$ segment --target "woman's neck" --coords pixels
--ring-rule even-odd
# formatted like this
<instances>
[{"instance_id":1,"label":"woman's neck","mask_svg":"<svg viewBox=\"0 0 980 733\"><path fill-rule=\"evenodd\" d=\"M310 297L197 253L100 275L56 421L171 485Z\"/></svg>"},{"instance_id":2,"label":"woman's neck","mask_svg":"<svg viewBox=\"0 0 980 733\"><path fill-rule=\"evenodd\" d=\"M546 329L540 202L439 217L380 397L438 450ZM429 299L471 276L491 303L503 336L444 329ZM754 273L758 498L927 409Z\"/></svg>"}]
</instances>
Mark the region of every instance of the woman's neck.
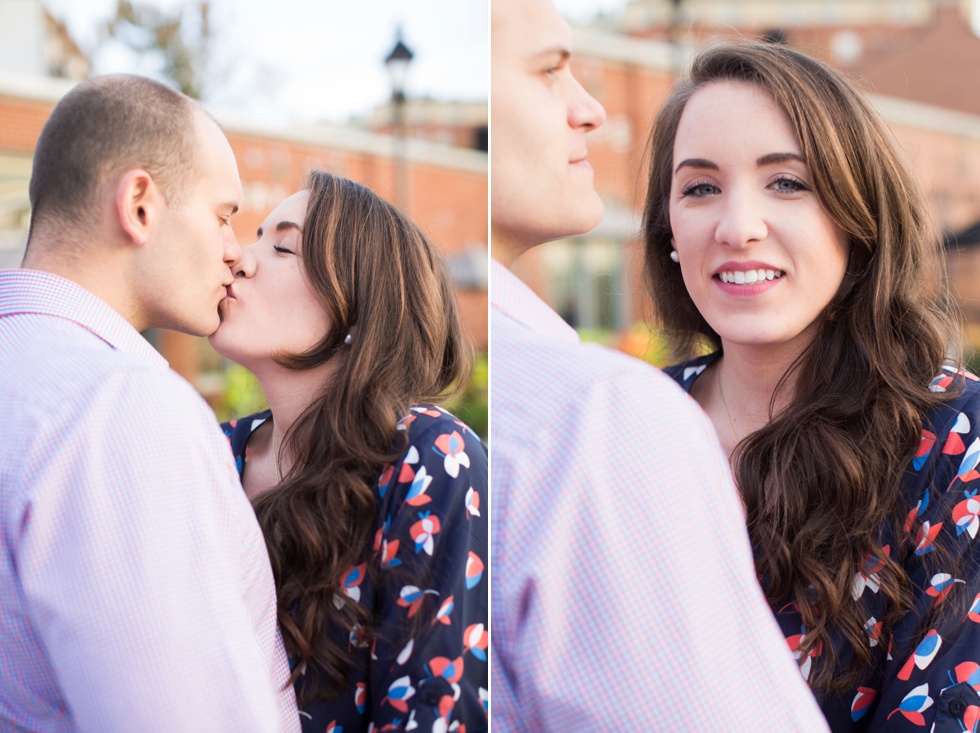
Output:
<instances>
[{"instance_id":1,"label":"woman's neck","mask_svg":"<svg viewBox=\"0 0 980 733\"><path fill-rule=\"evenodd\" d=\"M321 386L320 380L313 382L307 372L301 373L280 373L271 378L258 377L259 383L272 411L275 429L277 447L285 435L308 407L316 398Z\"/></svg>"},{"instance_id":2,"label":"woman's neck","mask_svg":"<svg viewBox=\"0 0 980 733\"><path fill-rule=\"evenodd\" d=\"M311 404L327 390L335 375L338 364L330 362L311 369L301 370L292 370L276 365L266 370L256 371L255 375L269 404L276 427L275 432L278 446L283 438ZM283 476L286 472L286 464L282 463Z\"/></svg>"},{"instance_id":3,"label":"woman's neck","mask_svg":"<svg viewBox=\"0 0 980 733\"><path fill-rule=\"evenodd\" d=\"M250 441L250 447L243 482L247 495L252 498L276 486L292 469L296 456L283 448L283 441L294 425L308 408L325 390L335 371L334 364L326 364L314 369L299 371L285 369L276 365L267 369L253 371L268 402L272 415L271 421L257 429Z\"/></svg>"},{"instance_id":4,"label":"woman's neck","mask_svg":"<svg viewBox=\"0 0 980 733\"><path fill-rule=\"evenodd\" d=\"M782 379L803 350L797 345L749 346L723 342L723 357L695 383L692 394L712 420L724 449L730 455L737 443L769 423L771 404L775 415L783 409L794 393L793 377L780 389L774 404L773 397Z\"/></svg>"}]
</instances>

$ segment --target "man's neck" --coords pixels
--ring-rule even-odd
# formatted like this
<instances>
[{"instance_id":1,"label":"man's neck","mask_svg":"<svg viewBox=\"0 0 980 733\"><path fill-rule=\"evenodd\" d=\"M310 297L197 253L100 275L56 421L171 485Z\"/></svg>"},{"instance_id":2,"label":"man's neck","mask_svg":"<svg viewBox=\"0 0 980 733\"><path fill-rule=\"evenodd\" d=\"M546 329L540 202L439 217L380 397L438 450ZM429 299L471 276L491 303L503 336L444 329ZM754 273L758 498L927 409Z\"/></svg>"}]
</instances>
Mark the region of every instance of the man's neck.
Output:
<instances>
[{"instance_id":1,"label":"man's neck","mask_svg":"<svg viewBox=\"0 0 980 733\"><path fill-rule=\"evenodd\" d=\"M106 303L137 330L142 331L149 327L134 291L130 284L135 278L128 276L126 264L113 258L105 257L100 253L92 253L92 257L80 258L71 252L55 250L49 247L31 243L21 265L21 269L30 269L58 276L79 285Z\"/></svg>"},{"instance_id":2,"label":"man's neck","mask_svg":"<svg viewBox=\"0 0 980 733\"><path fill-rule=\"evenodd\" d=\"M491 236L491 256L506 268L510 269L517 258L533 246L522 244L512 237L498 231L492 231Z\"/></svg>"}]
</instances>

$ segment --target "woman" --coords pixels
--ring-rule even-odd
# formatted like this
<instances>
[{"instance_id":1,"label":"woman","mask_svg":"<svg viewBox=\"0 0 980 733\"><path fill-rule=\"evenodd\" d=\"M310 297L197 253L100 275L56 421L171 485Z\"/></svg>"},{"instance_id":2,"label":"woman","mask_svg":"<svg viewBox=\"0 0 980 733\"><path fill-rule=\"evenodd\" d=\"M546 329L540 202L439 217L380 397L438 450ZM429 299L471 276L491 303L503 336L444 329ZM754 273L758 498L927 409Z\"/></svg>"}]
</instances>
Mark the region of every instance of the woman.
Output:
<instances>
[{"instance_id":1,"label":"woman","mask_svg":"<svg viewBox=\"0 0 980 733\"><path fill-rule=\"evenodd\" d=\"M947 366L944 356L958 329L940 288L941 258L922 195L885 125L864 98L842 76L816 61L782 46L745 44L715 47L696 58L690 79L676 87L655 122L644 224L646 268L659 318L675 349L691 357L705 343L713 352L667 369L708 413L730 458L744 504L762 586L802 670L833 730L973 730L980 712L980 630L977 531L980 391L974 377Z\"/></svg>"},{"instance_id":2,"label":"woman","mask_svg":"<svg viewBox=\"0 0 980 733\"><path fill-rule=\"evenodd\" d=\"M437 254L416 226L403 214L358 183L315 171L306 190L287 198L264 221L255 243L245 249L221 309L221 326L209 339L218 352L254 372L272 409L226 425L243 484L265 534L277 585L280 625L291 660L305 731L442 729L461 721L469 731L486 728L487 649L486 516L487 459L485 446L463 423L434 405L467 378L471 355L459 321L454 290Z\"/></svg>"}]
</instances>

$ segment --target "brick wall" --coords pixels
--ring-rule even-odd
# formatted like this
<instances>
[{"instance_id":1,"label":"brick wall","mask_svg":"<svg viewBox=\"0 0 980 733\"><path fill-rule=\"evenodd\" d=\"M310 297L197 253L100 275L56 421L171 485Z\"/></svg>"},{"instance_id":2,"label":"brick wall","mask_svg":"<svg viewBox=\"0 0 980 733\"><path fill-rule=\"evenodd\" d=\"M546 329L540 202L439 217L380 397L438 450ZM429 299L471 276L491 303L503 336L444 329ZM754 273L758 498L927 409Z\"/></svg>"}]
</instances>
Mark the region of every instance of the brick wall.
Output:
<instances>
[{"instance_id":1,"label":"brick wall","mask_svg":"<svg viewBox=\"0 0 980 733\"><path fill-rule=\"evenodd\" d=\"M0 151L12 153L32 154L41 129L53 106L46 103L13 98L0 95Z\"/></svg>"}]
</instances>

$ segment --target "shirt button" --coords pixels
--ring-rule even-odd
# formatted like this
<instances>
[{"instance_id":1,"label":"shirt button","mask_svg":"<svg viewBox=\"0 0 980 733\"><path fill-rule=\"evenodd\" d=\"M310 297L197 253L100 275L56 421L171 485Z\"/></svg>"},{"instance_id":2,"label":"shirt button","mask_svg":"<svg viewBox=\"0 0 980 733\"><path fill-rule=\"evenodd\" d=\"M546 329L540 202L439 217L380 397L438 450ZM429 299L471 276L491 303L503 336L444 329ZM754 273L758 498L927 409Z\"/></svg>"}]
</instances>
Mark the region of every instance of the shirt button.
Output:
<instances>
[{"instance_id":1,"label":"shirt button","mask_svg":"<svg viewBox=\"0 0 980 733\"><path fill-rule=\"evenodd\" d=\"M959 699L952 699L948 705L948 710L950 714L957 718L962 717L966 711L966 703Z\"/></svg>"},{"instance_id":2,"label":"shirt button","mask_svg":"<svg viewBox=\"0 0 980 733\"><path fill-rule=\"evenodd\" d=\"M422 703L436 707L444 695L453 696L453 690L449 683L443 678L432 678L419 685L418 698Z\"/></svg>"},{"instance_id":3,"label":"shirt button","mask_svg":"<svg viewBox=\"0 0 980 733\"><path fill-rule=\"evenodd\" d=\"M425 691L420 697L425 704L434 706L438 704L441 699L441 695L436 691L431 689Z\"/></svg>"}]
</instances>

